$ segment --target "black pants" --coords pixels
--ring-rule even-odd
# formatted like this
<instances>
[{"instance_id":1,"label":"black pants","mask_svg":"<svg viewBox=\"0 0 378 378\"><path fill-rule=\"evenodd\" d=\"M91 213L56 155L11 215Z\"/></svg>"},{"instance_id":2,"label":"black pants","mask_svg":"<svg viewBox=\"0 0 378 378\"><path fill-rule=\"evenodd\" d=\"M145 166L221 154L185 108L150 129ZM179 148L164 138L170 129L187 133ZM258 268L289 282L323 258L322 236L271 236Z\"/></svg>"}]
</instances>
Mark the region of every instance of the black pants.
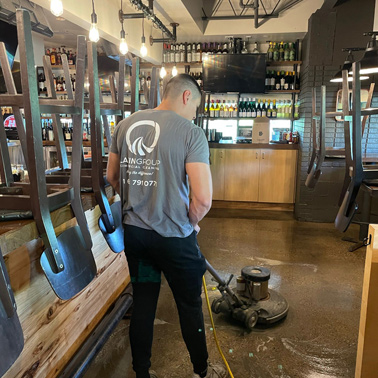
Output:
<instances>
[{"instance_id":1,"label":"black pants","mask_svg":"<svg viewBox=\"0 0 378 378\"><path fill-rule=\"evenodd\" d=\"M179 315L182 335L188 349L195 373L200 374L206 370L208 357L203 317L201 292L202 288L202 277L206 270L205 260L199 249L195 231L188 238L166 238L151 230L146 230L135 226L125 225L125 251L129 266L134 295L134 307L130 327L130 339L133 362L133 368L136 373L137 378L150 378L148 371L151 365L150 359L153 336L153 328L161 282L161 272L163 272L173 293Z\"/></svg>"}]
</instances>

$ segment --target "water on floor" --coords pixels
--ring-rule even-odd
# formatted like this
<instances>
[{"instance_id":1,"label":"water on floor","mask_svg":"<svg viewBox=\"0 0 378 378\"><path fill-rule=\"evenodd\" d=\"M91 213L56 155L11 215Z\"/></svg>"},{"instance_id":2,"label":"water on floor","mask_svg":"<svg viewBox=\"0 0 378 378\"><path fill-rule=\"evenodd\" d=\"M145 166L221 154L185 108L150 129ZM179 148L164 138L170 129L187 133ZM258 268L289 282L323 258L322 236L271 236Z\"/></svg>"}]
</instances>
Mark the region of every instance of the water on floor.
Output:
<instances>
[{"instance_id":1,"label":"water on floor","mask_svg":"<svg viewBox=\"0 0 378 378\"><path fill-rule=\"evenodd\" d=\"M348 251L349 243L341 241L342 234L336 231L333 224L304 223L295 221L291 213L281 212L213 209L201 224L201 231L198 238L202 252L223 277L227 278L230 274L239 275L242 267L250 265L266 266L271 269L270 287L276 290L286 298L290 306L287 318L275 325L268 328L259 327L249 332L240 324L221 314L214 316L218 337L235 378L350 378L354 376L364 264L365 248L352 253ZM192 372L189 357L182 339L175 305L167 283L163 280L155 325L152 364L160 378L191 378ZM131 356L128 335L129 320L122 320L87 372L84 378L118 378L135 377L131 367ZM221 361L215 345L209 317L204 300L204 311L210 360L214 362ZM210 301L219 295L208 272L206 278ZM353 225L348 232L348 236L358 236L358 229Z\"/></svg>"}]
</instances>

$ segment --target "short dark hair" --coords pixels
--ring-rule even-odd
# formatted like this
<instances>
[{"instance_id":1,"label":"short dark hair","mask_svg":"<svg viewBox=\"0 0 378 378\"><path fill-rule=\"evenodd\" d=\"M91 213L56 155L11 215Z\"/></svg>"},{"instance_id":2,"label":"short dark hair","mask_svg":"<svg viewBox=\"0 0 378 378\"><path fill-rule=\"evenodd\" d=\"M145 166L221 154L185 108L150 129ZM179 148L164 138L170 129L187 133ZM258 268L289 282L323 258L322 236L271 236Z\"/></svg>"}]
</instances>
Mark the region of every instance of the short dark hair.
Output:
<instances>
[{"instance_id":1,"label":"short dark hair","mask_svg":"<svg viewBox=\"0 0 378 378\"><path fill-rule=\"evenodd\" d=\"M178 74L170 79L165 89L163 97L164 99L170 97L176 97L183 93L186 90L190 90L194 98L201 97L201 91L200 87L194 78L188 74Z\"/></svg>"}]
</instances>

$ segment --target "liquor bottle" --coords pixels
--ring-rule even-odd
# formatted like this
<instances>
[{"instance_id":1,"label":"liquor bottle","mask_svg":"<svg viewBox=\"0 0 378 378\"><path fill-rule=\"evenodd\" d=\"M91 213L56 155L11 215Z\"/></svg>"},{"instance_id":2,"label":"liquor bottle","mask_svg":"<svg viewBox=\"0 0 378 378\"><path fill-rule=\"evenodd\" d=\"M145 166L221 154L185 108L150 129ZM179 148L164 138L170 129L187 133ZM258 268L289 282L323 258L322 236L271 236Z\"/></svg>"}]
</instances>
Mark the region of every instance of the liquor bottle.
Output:
<instances>
[{"instance_id":1,"label":"liquor bottle","mask_svg":"<svg viewBox=\"0 0 378 378\"><path fill-rule=\"evenodd\" d=\"M289 90L290 88L290 83L291 79L288 71L286 71L285 78L284 88L282 89L286 90Z\"/></svg>"},{"instance_id":2,"label":"liquor bottle","mask_svg":"<svg viewBox=\"0 0 378 378\"><path fill-rule=\"evenodd\" d=\"M279 44L275 43L273 45L273 61L278 61L279 59L279 50L278 45Z\"/></svg>"},{"instance_id":3,"label":"liquor bottle","mask_svg":"<svg viewBox=\"0 0 378 378\"><path fill-rule=\"evenodd\" d=\"M171 44L170 47L170 54L169 61L170 63L174 63L175 61L175 48L173 44Z\"/></svg>"},{"instance_id":4,"label":"liquor bottle","mask_svg":"<svg viewBox=\"0 0 378 378\"><path fill-rule=\"evenodd\" d=\"M220 114L220 109L219 100L216 100L216 103L214 111L214 117L219 118Z\"/></svg>"},{"instance_id":5,"label":"liquor bottle","mask_svg":"<svg viewBox=\"0 0 378 378\"><path fill-rule=\"evenodd\" d=\"M260 98L258 101L258 104L256 110L256 117L258 117L258 118L262 116L262 111L260 102Z\"/></svg>"},{"instance_id":6,"label":"liquor bottle","mask_svg":"<svg viewBox=\"0 0 378 378\"><path fill-rule=\"evenodd\" d=\"M50 57L51 54L50 49L46 49L46 55Z\"/></svg>"},{"instance_id":7,"label":"liquor bottle","mask_svg":"<svg viewBox=\"0 0 378 378\"><path fill-rule=\"evenodd\" d=\"M72 75L70 75L71 79L72 89L74 92L75 90L76 74Z\"/></svg>"},{"instance_id":8,"label":"liquor bottle","mask_svg":"<svg viewBox=\"0 0 378 378\"><path fill-rule=\"evenodd\" d=\"M277 106L277 118L282 118L282 102L280 101L278 101Z\"/></svg>"},{"instance_id":9,"label":"liquor bottle","mask_svg":"<svg viewBox=\"0 0 378 378\"><path fill-rule=\"evenodd\" d=\"M189 42L187 45L187 63L191 63L192 62L192 58L191 45Z\"/></svg>"},{"instance_id":10,"label":"liquor bottle","mask_svg":"<svg viewBox=\"0 0 378 378\"><path fill-rule=\"evenodd\" d=\"M265 91L271 90L270 89L270 81L271 83L270 71L267 70L266 74L265 83Z\"/></svg>"},{"instance_id":11,"label":"liquor bottle","mask_svg":"<svg viewBox=\"0 0 378 378\"><path fill-rule=\"evenodd\" d=\"M185 46L181 43L180 46L180 62L184 63L185 62L186 62Z\"/></svg>"},{"instance_id":12,"label":"liquor bottle","mask_svg":"<svg viewBox=\"0 0 378 378\"><path fill-rule=\"evenodd\" d=\"M252 118L256 118L257 116L256 101L255 97L254 99L253 97L252 105L252 109L251 116Z\"/></svg>"},{"instance_id":13,"label":"liquor bottle","mask_svg":"<svg viewBox=\"0 0 378 378\"><path fill-rule=\"evenodd\" d=\"M43 72L42 74L41 72L38 76L38 83L39 89L39 93L43 92L45 87L45 83L44 83L45 81Z\"/></svg>"},{"instance_id":14,"label":"liquor bottle","mask_svg":"<svg viewBox=\"0 0 378 378\"><path fill-rule=\"evenodd\" d=\"M194 63L198 62L197 56L196 45L194 42L192 45L192 56L191 61Z\"/></svg>"},{"instance_id":15,"label":"liquor bottle","mask_svg":"<svg viewBox=\"0 0 378 378\"><path fill-rule=\"evenodd\" d=\"M69 128L69 126L67 125L63 127L64 131L64 139L67 141L71 140L71 134Z\"/></svg>"},{"instance_id":16,"label":"liquor bottle","mask_svg":"<svg viewBox=\"0 0 378 378\"><path fill-rule=\"evenodd\" d=\"M175 63L179 63L181 62L180 58L181 60L181 55L180 46L181 45L177 44L175 46Z\"/></svg>"},{"instance_id":17,"label":"liquor bottle","mask_svg":"<svg viewBox=\"0 0 378 378\"><path fill-rule=\"evenodd\" d=\"M277 118L277 113L276 100L273 100L273 106L272 111L271 118Z\"/></svg>"},{"instance_id":18,"label":"liquor bottle","mask_svg":"<svg viewBox=\"0 0 378 378\"><path fill-rule=\"evenodd\" d=\"M293 43L289 43L289 59L290 61L294 61L295 59L295 49L293 45Z\"/></svg>"},{"instance_id":19,"label":"liquor bottle","mask_svg":"<svg viewBox=\"0 0 378 378\"><path fill-rule=\"evenodd\" d=\"M260 53L259 49L258 42L255 42L254 44L254 48L252 52L254 54L258 54Z\"/></svg>"},{"instance_id":20,"label":"liquor bottle","mask_svg":"<svg viewBox=\"0 0 378 378\"><path fill-rule=\"evenodd\" d=\"M50 123L48 127L48 140L50 141L54 141L54 135L52 123Z\"/></svg>"},{"instance_id":21,"label":"liquor bottle","mask_svg":"<svg viewBox=\"0 0 378 378\"><path fill-rule=\"evenodd\" d=\"M57 63L57 55L56 50L57 49L53 48L51 53L50 55L50 59L51 65L56 65Z\"/></svg>"},{"instance_id":22,"label":"liquor bottle","mask_svg":"<svg viewBox=\"0 0 378 378\"><path fill-rule=\"evenodd\" d=\"M284 43L282 42L280 43L279 54L279 61L284 61Z\"/></svg>"},{"instance_id":23,"label":"liquor bottle","mask_svg":"<svg viewBox=\"0 0 378 378\"><path fill-rule=\"evenodd\" d=\"M248 52L246 45L246 41L243 41L243 45L242 47L241 54L247 54Z\"/></svg>"},{"instance_id":24,"label":"liquor bottle","mask_svg":"<svg viewBox=\"0 0 378 378\"><path fill-rule=\"evenodd\" d=\"M275 90L280 90L281 88L281 72L279 71L277 71L275 81Z\"/></svg>"},{"instance_id":25,"label":"liquor bottle","mask_svg":"<svg viewBox=\"0 0 378 378\"><path fill-rule=\"evenodd\" d=\"M57 53L57 65L62 65L62 61L61 56L62 52L61 54L61 49L59 46Z\"/></svg>"},{"instance_id":26,"label":"liquor bottle","mask_svg":"<svg viewBox=\"0 0 378 378\"><path fill-rule=\"evenodd\" d=\"M273 61L273 43L271 42L269 42L269 47L267 51L267 61Z\"/></svg>"},{"instance_id":27,"label":"liquor bottle","mask_svg":"<svg viewBox=\"0 0 378 378\"><path fill-rule=\"evenodd\" d=\"M198 62L202 62L202 52L201 43L197 43L197 56Z\"/></svg>"},{"instance_id":28,"label":"liquor bottle","mask_svg":"<svg viewBox=\"0 0 378 378\"><path fill-rule=\"evenodd\" d=\"M299 104L300 106L298 99L295 103L294 108L294 117L295 119L299 119Z\"/></svg>"},{"instance_id":29,"label":"liquor bottle","mask_svg":"<svg viewBox=\"0 0 378 378\"><path fill-rule=\"evenodd\" d=\"M233 107L233 111L232 114L229 115L235 118L237 118L238 114L238 109L236 101L235 102Z\"/></svg>"},{"instance_id":30,"label":"liquor bottle","mask_svg":"<svg viewBox=\"0 0 378 378\"><path fill-rule=\"evenodd\" d=\"M239 117L243 117L243 113L244 109L243 100L244 99L240 98L239 105L239 111L238 115Z\"/></svg>"},{"instance_id":31,"label":"liquor bottle","mask_svg":"<svg viewBox=\"0 0 378 378\"><path fill-rule=\"evenodd\" d=\"M215 114L215 111L214 100L211 100L210 111L210 117L213 118L214 118Z\"/></svg>"},{"instance_id":32,"label":"liquor bottle","mask_svg":"<svg viewBox=\"0 0 378 378\"><path fill-rule=\"evenodd\" d=\"M228 54L229 52L227 43L224 43L223 47L222 54Z\"/></svg>"},{"instance_id":33,"label":"liquor bottle","mask_svg":"<svg viewBox=\"0 0 378 378\"><path fill-rule=\"evenodd\" d=\"M224 116L228 118L232 117L232 113L234 110L234 109L230 101L228 99L226 102L226 106L224 108ZM232 111L231 109L232 107Z\"/></svg>"},{"instance_id":34,"label":"liquor bottle","mask_svg":"<svg viewBox=\"0 0 378 378\"><path fill-rule=\"evenodd\" d=\"M247 118L251 118L252 114L251 98L248 98L247 109L246 116Z\"/></svg>"},{"instance_id":35,"label":"liquor bottle","mask_svg":"<svg viewBox=\"0 0 378 378\"><path fill-rule=\"evenodd\" d=\"M271 77L270 88L271 90L275 90L276 88L276 73L275 71L271 71Z\"/></svg>"},{"instance_id":36,"label":"liquor bottle","mask_svg":"<svg viewBox=\"0 0 378 378\"><path fill-rule=\"evenodd\" d=\"M295 79L295 90L299 90L300 88L300 79L299 72L297 72Z\"/></svg>"},{"instance_id":37,"label":"liquor bottle","mask_svg":"<svg viewBox=\"0 0 378 378\"><path fill-rule=\"evenodd\" d=\"M266 117L267 115L266 102L265 104L266 100L263 100L263 104L261 108L261 115L262 117Z\"/></svg>"},{"instance_id":38,"label":"liquor bottle","mask_svg":"<svg viewBox=\"0 0 378 378\"><path fill-rule=\"evenodd\" d=\"M285 89L285 85L286 81L285 72L283 71L281 71L280 82L280 90L284 90Z\"/></svg>"},{"instance_id":39,"label":"liquor bottle","mask_svg":"<svg viewBox=\"0 0 378 378\"><path fill-rule=\"evenodd\" d=\"M243 107L242 117L245 118L247 117L247 100L248 99L244 98Z\"/></svg>"},{"instance_id":40,"label":"liquor bottle","mask_svg":"<svg viewBox=\"0 0 378 378\"><path fill-rule=\"evenodd\" d=\"M284 59L285 61L289 61L290 57L290 51L288 45L288 43L286 43L284 47Z\"/></svg>"},{"instance_id":41,"label":"liquor bottle","mask_svg":"<svg viewBox=\"0 0 378 378\"><path fill-rule=\"evenodd\" d=\"M230 54L234 54L234 45L235 47L234 42L232 38L228 44L228 53Z\"/></svg>"},{"instance_id":42,"label":"liquor bottle","mask_svg":"<svg viewBox=\"0 0 378 378\"><path fill-rule=\"evenodd\" d=\"M45 140L43 141L47 140L47 133L46 124L46 120L43 119L42 122L42 140Z\"/></svg>"},{"instance_id":43,"label":"liquor bottle","mask_svg":"<svg viewBox=\"0 0 378 378\"><path fill-rule=\"evenodd\" d=\"M267 108L267 112L266 115L268 118L272 118L272 110L270 100L268 100Z\"/></svg>"},{"instance_id":44,"label":"liquor bottle","mask_svg":"<svg viewBox=\"0 0 378 378\"><path fill-rule=\"evenodd\" d=\"M219 117L222 117L223 119L224 115L224 110L225 110L224 108L225 100L223 100L223 103L221 103L219 111Z\"/></svg>"},{"instance_id":45,"label":"liquor bottle","mask_svg":"<svg viewBox=\"0 0 378 378\"><path fill-rule=\"evenodd\" d=\"M68 63L69 65L73 65L73 54L71 49L68 54Z\"/></svg>"}]
</instances>

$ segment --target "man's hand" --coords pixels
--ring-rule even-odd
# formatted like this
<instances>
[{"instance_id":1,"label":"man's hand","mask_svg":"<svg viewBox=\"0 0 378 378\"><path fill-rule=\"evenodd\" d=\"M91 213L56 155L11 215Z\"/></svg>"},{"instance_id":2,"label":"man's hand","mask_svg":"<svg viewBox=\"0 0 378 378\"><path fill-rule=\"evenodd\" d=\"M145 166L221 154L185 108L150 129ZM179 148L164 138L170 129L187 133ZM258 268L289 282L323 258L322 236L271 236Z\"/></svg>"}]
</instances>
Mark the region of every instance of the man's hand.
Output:
<instances>
[{"instance_id":1,"label":"man's hand","mask_svg":"<svg viewBox=\"0 0 378 378\"><path fill-rule=\"evenodd\" d=\"M107 176L106 176L108 181L117 193L120 194L120 185L119 181L120 175L120 160L119 155L111 152L109 154L107 169Z\"/></svg>"}]
</instances>

